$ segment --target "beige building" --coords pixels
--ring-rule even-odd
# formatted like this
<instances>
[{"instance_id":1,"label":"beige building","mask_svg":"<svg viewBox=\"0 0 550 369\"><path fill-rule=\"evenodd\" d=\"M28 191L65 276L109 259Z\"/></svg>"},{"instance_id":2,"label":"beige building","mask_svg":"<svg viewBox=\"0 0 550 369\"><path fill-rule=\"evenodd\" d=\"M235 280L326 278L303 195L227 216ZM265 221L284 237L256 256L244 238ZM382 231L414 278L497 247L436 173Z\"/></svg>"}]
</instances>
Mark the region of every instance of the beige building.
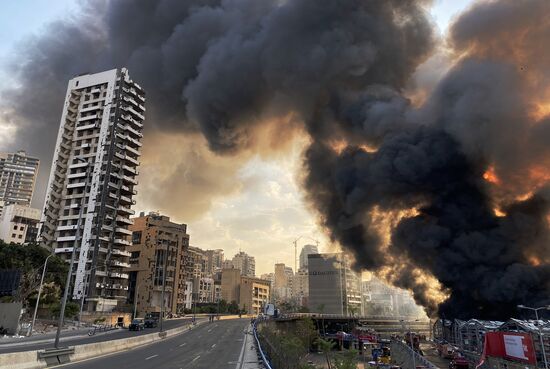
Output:
<instances>
[{"instance_id":1,"label":"beige building","mask_svg":"<svg viewBox=\"0 0 550 369\"><path fill-rule=\"evenodd\" d=\"M251 277L255 277L255 258L249 255L242 251L241 251L233 257L232 262L234 268L241 270L242 275Z\"/></svg>"},{"instance_id":2,"label":"beige building","mask_svg":"<svg viewBox=\"0 0 550 369\"><path fill-rule=\"evenodd\" d=\"M4 207L3 212L0 216L0 239L7 243L13 243L22 244L36 241L37 231L37 226L40 220L41 215L41 211L27 206L15 204L11 204Z\"/></svg>"},{"instance_id":3,"label":"beige building","mask_svg":"<svg viewBox=\"0 0 550 369\"><path fill-rule=\"evenodd\" d=\"M164 289L164 303L165 311L174 313L183 310L185 302L186 283L185 276L185 269L182 264L185 260L185 255L189 247L189 237L186 224L178 224L170 221L169 217L153 213L146 215L142 214L138 217L133 219L133 224L129 228L132 232L132 245L126 248L131 253L129 273L130 284L129 302L133 304L137 300L137 308L138 316L148 312L160 312L163 299L163 287Z\"/></svg>"},{"instance_id":4,"label":"beige building","mask_svg":"<svg viewBox=\"0 0 550 369\"><path fill-rule=\"evenodd\" d=\"M239 308L244 310L250 314L257 314L261 312L264 305L270 301L270 283L269 281L253 277L241 276L239 269L224 269L222 272L221 291L222 299L230 303L233 301L237 302Z\"/></svg>"},{"instance_id":5,"label":"beige building","mask_svg":"<svg viewBox=\"0 0 550 369\"><path fill-rule=\"evenodd\" d=\"M308 301L309 289L308 270L303 268L298 270L296 274L293 276L292 283L292 295L300 306L308 306Z\"/></svg>"}]
</instances>

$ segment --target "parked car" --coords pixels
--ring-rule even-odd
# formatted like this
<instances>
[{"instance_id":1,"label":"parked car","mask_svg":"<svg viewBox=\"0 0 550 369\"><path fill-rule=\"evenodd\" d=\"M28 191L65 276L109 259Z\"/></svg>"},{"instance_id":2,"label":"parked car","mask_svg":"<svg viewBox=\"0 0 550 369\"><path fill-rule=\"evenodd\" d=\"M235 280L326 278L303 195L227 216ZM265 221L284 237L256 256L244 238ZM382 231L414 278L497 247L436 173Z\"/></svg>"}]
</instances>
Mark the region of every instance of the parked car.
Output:
<instances>
[{"instance_id":1,"label":"parked car","mask_svg":"<svg viewBox=\"0 0 550 369\"><path fill-rule=\"evenodd\" d=\"M153 313L155 312L146 314L145 318L144 325L146 328L156 328L158 325L160 317L160 314L158 313Z\"/></svg>"},{"instance_id":2,"label":"parked car","mask_svg":"<svg viewBox=\"0 0 550 369\"><path fill-rule=\"evenodd\" d=\"M132 331L140 331L145 329L145 325L143 319L133 319L129 326L129 330Z\"/></svg>"}]
</instances>

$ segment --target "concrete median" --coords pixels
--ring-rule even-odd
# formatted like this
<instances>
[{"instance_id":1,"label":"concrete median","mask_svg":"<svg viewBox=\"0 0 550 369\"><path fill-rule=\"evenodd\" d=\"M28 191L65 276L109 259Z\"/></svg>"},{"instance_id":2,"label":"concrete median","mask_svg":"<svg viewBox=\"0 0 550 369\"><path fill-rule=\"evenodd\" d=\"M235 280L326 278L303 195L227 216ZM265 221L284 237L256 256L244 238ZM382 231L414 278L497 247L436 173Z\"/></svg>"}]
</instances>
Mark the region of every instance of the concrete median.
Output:
<instances>
[{"instance_id":1,"label":"concrete median","mask_svg":"<svg viewBox=\"0 0 550 369\"><path fill-rule=\"evenodd\" d=\"M149 344L180 334L193 328L192 324L168 330L162 333L156 332L139 336L102 342L86 344L74 346L75 352L70 357L70 362L76 362L88 359L135 348L141 346ZM0 368L21 369L39 369L47 367L46 362L38 358L38 350L22 352L0 354ZM197 326L204 323L207 321L198 321Z\"/></svg>"}]
</instances>

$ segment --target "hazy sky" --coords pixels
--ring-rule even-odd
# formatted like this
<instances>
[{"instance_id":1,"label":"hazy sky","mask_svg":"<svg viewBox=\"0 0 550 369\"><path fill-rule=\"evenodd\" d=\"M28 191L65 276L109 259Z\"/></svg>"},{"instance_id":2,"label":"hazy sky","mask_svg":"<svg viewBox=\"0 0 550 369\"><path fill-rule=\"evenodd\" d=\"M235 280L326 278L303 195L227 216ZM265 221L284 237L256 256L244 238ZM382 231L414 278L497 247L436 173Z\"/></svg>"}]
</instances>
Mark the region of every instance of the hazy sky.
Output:
<instances>
[{"instance_id":1,"label":"hazy sky","mask_svg":"<svg viewBox=\"0 0 550 369\"><path fill-rule=\"evenodd\" d=\"M313 243L312 238L320 241L322 251L328 251L330 247L321 229L316 226L315 219L304 204L299 186L301 151L305 144L297 139L286 153L273 157L251 156L243 167L235 168L237 172L231 187L223 197L217 197L206 203L197 205L205 208L195 219L172 219L176 221L188 223L192 245L204 248L222 248L230 258L240 249L256 257L257 273L273 272L273 263L282 262L294 267L294 255L293 240L300 236L305 236L298 244ZM78 8L75 0L19 0L2 2L0 16L0 89L13 82L6 70L5 65L12 50L25 43L25 39L43 31L44 25L56 19L69 17ZM156 203L148 194L148 186L154 185L156 165L155 159L149 159L142 164L137 210L163 210L164 205ZM469 5L473 0L440 0L433 3L432 14L442 33L455 15ZM7 128L0 123L0 151L6 150L13 128ZM191 162L187 168L198 170ZM184 168L187 163L177 163ZM177 194L185 199L185 193ZM50 169L42 167L42 172ZM186 188L183 182L181 189Z\"/></svg>"}]
</instances>

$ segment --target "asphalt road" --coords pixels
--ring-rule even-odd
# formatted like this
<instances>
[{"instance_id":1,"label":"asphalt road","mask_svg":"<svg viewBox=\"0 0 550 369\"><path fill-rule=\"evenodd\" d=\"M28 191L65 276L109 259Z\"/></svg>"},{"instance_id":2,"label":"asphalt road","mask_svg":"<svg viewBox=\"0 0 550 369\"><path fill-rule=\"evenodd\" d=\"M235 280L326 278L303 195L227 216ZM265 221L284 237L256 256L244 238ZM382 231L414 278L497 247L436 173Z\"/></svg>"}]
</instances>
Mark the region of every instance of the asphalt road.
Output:
<instances>
[{"instance_id":1,"label":"asphalt road","mask_svg":"<svg viewBox=\"0 0 550 369\"><path fill-rule=\"evenodd\" d=\"M241 368L242 362L241 358L245 342L247 346L252 344L252 336L245 337L244 331L249 324L249 319L234 319L204 323L186 332L153 344L114 354L77 363L71 363L58 366L67 369L146 369L150 368L161 369L206 369Z\"/></svg>"},{"instance_id":2,"label":"asphalt road","mask_svg":"<svg viewBox=\"0 0 550 369\"><path fill-rule=\"evenodd\" d=\"M61 332L60 346L71 346L126 338L144 334L153 333L160 328L147 328L142 331L130 331L125 328L104 332L99 332L92 336L87 335L88 330L79 330L76 335L74 331ZM48 337L42 337L39 340L38 336L31 337L32 339L27 342L22 338L20 342L0 343L0 354L5 353L39 350L47 348L52 348L54 343L54 336L48 335ZM174 328L191 323L191 318L178 319L168 320L163 323L163 327L165 330Z\"/></svg>"}]
</instances>

